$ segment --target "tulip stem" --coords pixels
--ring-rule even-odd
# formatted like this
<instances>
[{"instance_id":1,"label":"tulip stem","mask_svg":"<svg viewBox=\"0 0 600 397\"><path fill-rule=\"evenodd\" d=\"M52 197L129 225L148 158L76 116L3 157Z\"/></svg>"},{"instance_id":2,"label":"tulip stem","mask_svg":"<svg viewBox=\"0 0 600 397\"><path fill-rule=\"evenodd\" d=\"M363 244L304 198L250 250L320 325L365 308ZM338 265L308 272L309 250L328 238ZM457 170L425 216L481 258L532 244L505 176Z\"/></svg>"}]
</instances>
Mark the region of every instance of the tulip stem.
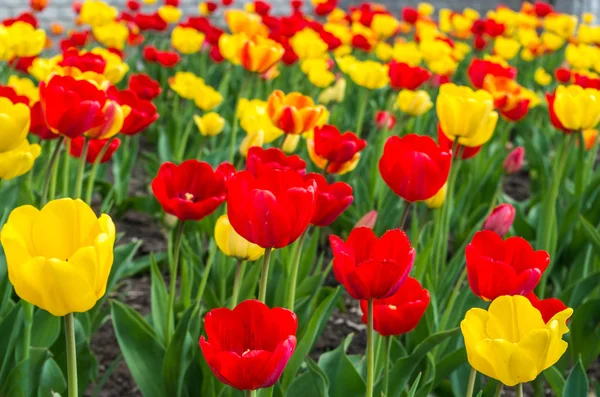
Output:
<instances>
[{"instance_id":1,"label":"tulip stem","mask_svg":"<svg viewBox=\"0 0 600 397\"><path fill-rule=\"evenodd\" d=\"M412 202L405 202L405 204L400 221L399 228L403 230L404 230L406 226L406 222L412 206Z\"/></svg>"},{"instance_id":2,"label":"tulip stem","mask_svg":"<svg viewBox=\"0 0 600 397\"><path fill-rule=\"evenodd\" d=\"M31 333L32 333L33 317L34 308L33 305L21 299L22 306L24 313L24 332L21 346L21 350L17 356L18 360L29 359L30 355Z\"/></svg>"},{"instance_id":3,"label":"tulip stem","mask_svg":"<svg viewBox=\"0 0 600 397\"><path fill-rule=\"evenodd\" d=\"M91 172L88 181L85 198L85 202L91 205L93 197L93 192L98 168L111 143L114 138L107 141L103 148L101 149L92 166Z\"/></svg>"},{"instance_id":4,"label":"tulip stem","mask_svg":"<svg viewBox=\"0 0 600 397\"><path fill-rule=\"evenodd\" d=\"M71 157L68 152L70 149L70 141L66 149L67 152L64 157L64 162L62 172L63 170L62 179L63 177L62 184L62 197L69 197L69 188L71 172Z\"/></svg>"},{"instance_id":5,"label":"tulip stem","mask_svg":"<svg viewBox=\"0 0 600 397\"><path fill-rule=\"evenodd\" d=\"M209 275L214 261L214 257L216 253L216 244L211 249L206 263L205 264L205 269L204 269L200 285L196 297L196 301L199 305L203 297L206 287L208 280Z\"/></svg>"},{"instance_id":6,"label":"tulip stem","mask_svg":"<svg viewBox=\"0 0 600 397\"><path fill-rule=\"evenodd\" d=\"M294 311L295 298L296 294L296 288L297 280L299 269L300 259L302 254L302 250L307 232L305 231L300 237L297 243L292 264L287 304L286 306L289 310Z\"/></svg>"},{"instance_id":7,"label":"tulip stem","mask_svg":"<svg viewBox=\"0 0 600 397\"><path fill-rule=\"evenodd\" d=\"M235 308L237 304L242 281L244 276L245 270L246 260L238 260L236 264L236 270L233 289L230 305L231 309Z\"/></svg>"},{"instance_id":8,"label":"tulip stem","mask_svg":"<svg viewBox=\"0 0 600 397\"><path fill-rule=\"evenodd\" d=\"M167 325L165 331L165 344L168 348L170 341L172 332L175 328L174 313L174 306L177 286L176 285L181 243L185 223L184 221L180 221L177 228L174 241L173 252L173 262L170 269L170 279L169 294L167 312Z\"/></svg>"},{"instance_id":9,"label":"tulip stem","mask_svg":"<svg viewBox=\"0 0 600 397\"><path fill-rule=\"evenodd\" d=\"M74 317L72 313L68 313L64 318L65 325L66 345L67 366L68 382L68 397L78 397L78 387L77 370L76 347L74 324Z\"/></svg>"},{"instance_id":10,"label":"tulip stem","mask_svg":"<svg viewBox=\"0 0 600 397\"><path fill-rule=\"evenodd\" d=\"M523 397L523 383L519 383L516 387L516 397Z\"/></svg>"},{"instance_id":11,"label":"tulip stem","mask_svg":"<svg viewBox=\"0 0 600 397\"><path fill-rule=\"evenodd\" d=\"M361 89L361 94L359 99L358 118L357 116L356 134L359 138L361 136L362 128L363 128L364 120L369 97L369 91L365 89Z\"/></svg>"},{"instance_id":12,"label":"tulip stem","mask_svg":"<svg viewBox=\"0 0 600 397\"><path fill-rule=\"evenodd\" d=\"M365 397L373 397L374 379L374 343L373 320L373 299L368 299L368 316L367 339L367 374L366 393Z\"/></svg>"},{"instance_id":13,"label":"tulip stem","mask_svg":"<svg viewBox=\"0 0 600 397\"><path fill-rule=\"evenodd\" d=\"M176 160L181 161L183 161L187 144L187 142L191 133L193 125L194 125L194 121L193 116L188 123L185 129L176 154Z\"/></svg>"},{"instance_id":14,"label":"tulip stem","mask_svg":"<svg viewBox=\"0 0 600 397\"><path fill-rule=\"evenodd\" d=\"M246 390L245 394L246 396L247 397L256 397L256 390Z\"/></svg>"},{"instance_id":15,"label":"tulip stem","mask_svg":"<svg viewBox=\"0 0 600 397\"><path fill-rule=\"evenodd\" d=\"M477 372L474 368L471 368L471 372L470 373L468 386L466 394L466 397L472 397L474 391L475 383Z\"/></svg>"},{"instance_id":16,"label":"tulip stem","mask_svg":"<svg viewBox=\"0 0 600 397\"><path fill-rule=\"evenodd\" d=\"M264 253L263 260L259 290L259 301L266 303L267 284L268 280L269 267L270 261L270 257L272 252L272 248L266 248Z\"/></svg>"},{"instance_id":17,"label":"tulip stem","mask_svg":"<svg viewBox=\"0 0 600 397\"><path fill-rule=\"evenodd\" d=\"M383 380L384 382L383 391L383 395L387 397L389 388L389 369L390 355L392 344L392 336L387 336L385 338L386 348L385 346L384 365L384 376Z\"/></svg>"},{"instance_id":18,"label":"tulip stem","mask_svg":"<svg viewBox=\"0 0 600 397\"><path fill-rule=\"evenodd\" d=\"M55 147L48 164L45 173L43 186L42 190L41 201L41 208L47 203L51 177L52 171L55 163L58 158L59 154L65 138L63 136L57 140Z\"/></svg>"},{"instance_id":19,"label":"tulip stem","mask_svg":"<svg viewBox=\"0 0 600 397\"><path fill-rule=\"evenodd\" d=\"M500 382L498 382L494 396L495 397L501 397L503 389L503 384Z\"/></svg>"},{"instance_id":20,"label":"tulip stem","mask_svg":"<svg viewBox=\"0 0 600 397\"><path fill-rule=\"evenodd\" d=\"M77 176L75 192L74 196L77 200L77 198L81 198L83 182L86 162L87 155L89 147L89 138L84 137L84 142L79 165Z\"/></svg>"}]
</instances>

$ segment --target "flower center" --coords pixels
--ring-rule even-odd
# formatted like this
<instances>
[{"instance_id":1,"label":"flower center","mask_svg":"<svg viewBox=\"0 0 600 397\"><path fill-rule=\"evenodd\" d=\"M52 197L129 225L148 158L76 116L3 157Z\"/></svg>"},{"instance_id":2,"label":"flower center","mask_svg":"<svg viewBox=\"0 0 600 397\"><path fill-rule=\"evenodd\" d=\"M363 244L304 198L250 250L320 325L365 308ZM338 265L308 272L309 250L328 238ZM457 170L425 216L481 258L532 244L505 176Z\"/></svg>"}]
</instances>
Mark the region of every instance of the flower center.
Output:
<instances>
[{"instance_id":1,"label":"flower center","mask_svg":"<svg viewBox=\"0 0 600 397\"><path fill-rule=\"evenodd\" d=\"M248 349L242 353L242 356L244 356L252 350Z\"/></svg>"},{"instance_id":2,"label":"flower center","mask_svg":"<svg viewBox=\"0 0 600 397\"><path fill-rule=\"evenodd\" d=\"M190 193L185 193L184 196L185 196L185 200L188 201L193 202L194 200L194 195Z\"/></svg>"}]
</instances>

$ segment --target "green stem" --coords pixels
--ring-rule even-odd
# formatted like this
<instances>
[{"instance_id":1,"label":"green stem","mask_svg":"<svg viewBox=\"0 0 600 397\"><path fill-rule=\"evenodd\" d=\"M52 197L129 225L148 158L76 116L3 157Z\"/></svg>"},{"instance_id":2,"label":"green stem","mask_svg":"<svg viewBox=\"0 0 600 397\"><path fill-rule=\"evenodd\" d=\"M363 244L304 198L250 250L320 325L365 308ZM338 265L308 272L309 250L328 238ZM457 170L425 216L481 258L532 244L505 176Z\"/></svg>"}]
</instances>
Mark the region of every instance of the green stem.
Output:
<instances>
[{"instance_id":1,"label":"green stem","mask_svg":"<svg viewBox=\"0 0 600 397\"><path fill-rule=\"evenodd\" d=\"M495 397L500 397L502 395L503 385L501 382L498 382L494 396Z\"/></svg>"},{"instance_id":2,"label":"green stem","mask_svg":"<svg viewBox=\"0 0 600 397\"><path fill-rule=\"evenodd\" d=\"M185 223L184 221L180 221L175 235L173 251L173 262L170 271L170 280L168 304L166 317L167 325L165 331L165 346L169 346L172 333L174 329L174 305L176 293L176 285L181 243Z\"/></svg>"},{"instance_id":3,"label":"green stem","mask_svg":"<svg viewBox=\"0 0 600 397\"><path fill-rule=\"evenodd\" d=\"M364 120L369 97L369 91L365 89L361 89L361 96L359 104L357 121L355 134L359 137L361 136L362 128L363 128Z\"/></svg>"},{"instance_id":4,"label":"green stem","mask_svg":"<svg viewBox=\"0 0 600 397\"><path fill-rule=\"evenodd\" d=\"M516 387L516 397L523 397L523 383L519 383Z\"/></svg>"},{"instance_id":5,"label":"green stem","mask_svg":"<svg viewBox=\"0 0 600 397\"><path fill-rule=\"evenodd\" d=\"M247 397L256 397L256 390L246 390L245 394L246 396Z\"/></svg>"},{"instance_id":6,"label":"green stem","mask_svg":"<svg viewBox=\"0 0 600 397\"><path fill-rule=\"evenodd\" d=\"M49 197L53 199L54 198L56 197L56 191L58 172L58 161L57 161L53 164L52 169L51 178L49 192ZM64 158L68 157L68 154L65 154Z\"/></svg>"},{"instance_id":7,"label":"green stem","mask_svg":"<svg viewBox=\"0 0 600 397\"><path fill-rule=\"evenodd\" d=\"M192 128L195 123L193 117L192 117L188 123L180 141L176 156L176 160L182 161L185 154L186 145L192 130Z\"/></svg>"},{"instance_id":8,"label":"green stem","mask_svg":"<svg viewBox=\"0 0 600 397\"><path fill-rule=\"evenodd\" d=\"M23 300L21 300L22 307L24 312L24 332L22 342L20 346L20 351L17 352L17 357L19 361L22 360L29 359L30 355L31 336L32 332L33 318L33 313L34 309L33 305Z\"/></svg>"},{"instance_id":9,"label":"green stem","mask_svg":"<svg viewBox=\"0 0 600 397\"><path fill-rule=\"evenodd\" d=\"M400 229L405 229L405 226L412 204L411 202L405 202L405 203L400 221L399 226Z\"/></svg>"},{"instance_id":10,"label":"green stem","mask_svg":"<svg viewBox=\"0 0 600 397\"><path fill-rule=\"evenodd\" d=\"M81 198L83 183L85 168L87 155L89 147L89 138L84 137L84 142L79 165L77 176L75 192L74 196L77 200L77 198Z\"/></svg>"},{"instance_id":11,"label":"green stem","mask_svg":"<svg viewBox=\"0 0 600 397\"><path fill-rule=\"evenodd\" d=\"M62 197L69 197L69 185L71 173L71 157L69 153L65 153L67 154L64 157L64 161L62 179ZM70 142L68 144L70 147Z\"/></svg>"},{"instance_id":12,"label":"green stem","mask_svg":"<svg viewBox=\"0 0 600 397\"><path fill-rule=\"evenodd\" d=\"M216 246L213 246L206 263L201 282L196 297L196 301L198 303L202 300L206 287L209 275L214 261L214 257L216 253Z\"/></svg>"},{"instance_id":13,"label":"green stem","mask_svg":"<svg viewBox=\"0 0 600 397\"><path fill-rule=\"evenodd\" d=\"M64 317L65 326L66 344L67 367L68 381L68 397L78 397L78 387L77 370L76 347L74 324L74 318L72 312Z\"/></svg>"},{"instance_id":14,"label":"green stem","mask_svg":"<svg viewBox=\"0 0 600 397\"><path fill-rule=\"evenodd\" d=\"M368 304L368 316L367 339L367 374L366 393L365 397L373 397L374 379L374 342L373 319L373 299L369 299Z\"/></svg>"},{"instance_id":15,"label":"green stem","mask_svg":"<svg viewBox=\"0 0 600 397\"><path fill-rule=\"evenodd\" d=\"M244 276L245 271L246 261L244 260L238 260L236 264L236 270L233 289L230 305L230 309L237 307L238 299L242 281Z\"/></svg>"},{"instance_id":16,"label":"green stem","mask_svg":"<svg viewBox=\"0 0 600 397\"><path fill-rule=\"evenodd\" d=\"M91 172L88 181L85 197L85 202L91 205L93 196L93 192L97 173L99 166L111 143L113 138L112 138L106 142L106 143L99 153L92 166Z\"/></svg>"},{"instance_id":17,"label":"green stem","mask_svg":"<svg viewBox=\"0 0 600 397\"><path fill-rule=\"evenodd\" d=\"M388 396L389 384L389 369L390 355L392 343L392 336L389 336L385 337L385 344L386 342L384 361L384 376L383 380L384 380L383 394L384 396Z\"/></svg>"},{"instance_id":18,"label":"green stem","mask_svg":"<svg viewBox=\"0 0 600 397\"><path fill-rule=\"evenodd\" d=\"M475 383L477 372L474 368L471 368L471 372L470 373L468 386L466 394L466 397L472 397L474 391Z\"/></svg>"},{"instance_id":19,"label":"green stem","mask_svg":"<svg viewBox=\"0 0 600 397\"><path fill-rule=\"evenodd\" d=\"M42 191L41 199L41 203L40 207L42 207L47 203L51 177L51 173L54 165L58 157L65 138L62 137L57 140L55 147L48 164L45 173Z\"/></svg>"},{"instance_id":20,"label":"green stem","mask_svg":"<svg viewBox=\"0 0 600 397\"><path fill-rule=\"evenodd\" d=\"M259 301L265 303L266 301L267 286L270 260L270 257L272 252L272 248L266 248L264 253L263 260L259 290Z\"/></svg>"},{"instance_id":21,"label":"green stem","mask_svg":"<svg viewBox=\"0 0 600 397\"><path fill-rule=\"evenodd\" d=\"M304 242L307 232L305 231L300 237L295 249L291 272L288 296L286 308L292 311L294 311L295 298L296 292L297 279L299 270L300 259L302 254L302 250Z\"/></svg>"}]
</instances>

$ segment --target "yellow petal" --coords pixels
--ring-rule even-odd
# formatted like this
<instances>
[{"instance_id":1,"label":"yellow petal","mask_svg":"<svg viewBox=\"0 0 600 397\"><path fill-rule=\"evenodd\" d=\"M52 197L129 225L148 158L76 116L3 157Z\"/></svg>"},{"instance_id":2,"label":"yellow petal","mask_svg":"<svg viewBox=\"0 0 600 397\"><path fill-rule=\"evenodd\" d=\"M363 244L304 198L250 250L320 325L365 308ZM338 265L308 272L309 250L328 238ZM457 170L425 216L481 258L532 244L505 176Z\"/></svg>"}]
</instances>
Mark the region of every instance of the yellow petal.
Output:
<instances>
[{"instance_id":1,"label":"yellow petal","mask_svg":"<svg viewBox=\"0 0 600 397\"><path fill-rule=\"evenodd\" d=\"M489 319L486 326L486 330L489 337L493 339L503 339L514 343L518 343L522 337L532 330L546 327L541 314L531 303L527 298L520 296L501 296L491 303L488 311Z\"/></svg>"}]
</instances>

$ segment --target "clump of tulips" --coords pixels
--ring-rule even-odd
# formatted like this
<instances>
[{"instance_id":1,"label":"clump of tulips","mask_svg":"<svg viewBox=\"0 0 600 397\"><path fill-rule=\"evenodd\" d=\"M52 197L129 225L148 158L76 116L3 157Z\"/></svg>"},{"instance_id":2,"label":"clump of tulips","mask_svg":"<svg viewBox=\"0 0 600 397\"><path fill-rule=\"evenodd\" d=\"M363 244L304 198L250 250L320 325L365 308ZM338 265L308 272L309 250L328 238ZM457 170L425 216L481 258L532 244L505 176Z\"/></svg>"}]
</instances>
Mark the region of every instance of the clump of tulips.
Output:
<instances>
[{"instance_id":1,"label":"clump of tulips","mask_svg":"<svg viewBox=\"0 0 600 397\"><path fill-rule=\"evenodd\" d=\"M129 369L134 390L145 396L301 396L501 396L510 387L521 397L530 388L536 395L586 396L599 382L585 372L599 357L600 212L594 202L600 193L600 171L596 164L600 110L600 31L593 14L567 15L540 1L523 3L520 9L450 10L427 3L393 8L366 2L342 10L336 0L290 1L289 14L276 14L268 1L255 0L240 8L231 0L201 1L193 15L184 13L178 0L129 0L121 10L101 0L73 2L77 28L66 33L58 21L46 32L37 19L52 2L31 0L29 11L5 19L0 26L0 332L0 396L64 396L99 395L122 360ZM150 278L149 306L140 312L127 304L127 280L143 274ZM114 362L97 364L94 334L112 327L121 353ZM162 236L165 248L136 238L147 230ZM134 215L148 221L127 227ZM343 317L358 335L345 332Z\"/></svg>"}]
</instances>

